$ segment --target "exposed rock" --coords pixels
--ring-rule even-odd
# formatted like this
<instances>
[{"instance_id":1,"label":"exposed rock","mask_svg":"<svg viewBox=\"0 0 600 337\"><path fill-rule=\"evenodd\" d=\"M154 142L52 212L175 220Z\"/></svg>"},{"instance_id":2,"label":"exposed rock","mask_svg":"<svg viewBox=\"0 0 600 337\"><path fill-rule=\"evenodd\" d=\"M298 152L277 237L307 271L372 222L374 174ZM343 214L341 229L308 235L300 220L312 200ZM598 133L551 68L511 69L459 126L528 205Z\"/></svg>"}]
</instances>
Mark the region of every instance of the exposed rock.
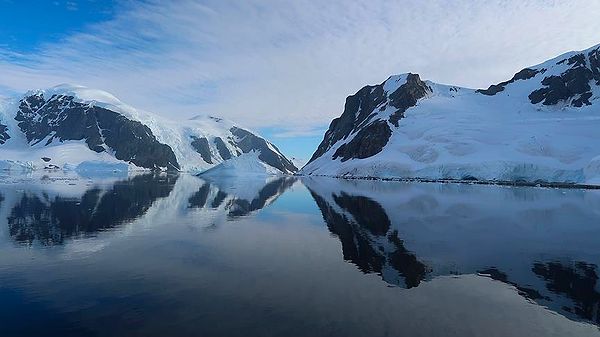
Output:
<instances>
[{"instance_id":1,"label":"exposed rock","mask_svg":"<svg viewBox=\"0 0 600 337\"><path fill-rule=\"evenodd\" d=\"M223 160L227 160L232 158L232 154L230 152L225 143L220 137L215 137L214 142L220 155Z\"/></svg>"},{"instance_id":2,"label":"exposed rock","mask_svg":"<svg viewBox=\"0 0 600 337\"><path fill-rule=\"evenodd\" d=\"M321 156L326 152L336 143L340 140L345 138L358 129L362 125L369 120L369 117L375 108L387 100L387 96L383 89L383 84L376 86L365 86L355 94L348 97L346 100L344 111L340 117L333 120L330 125L320 145L309 161L310 162Z\"/></svg>"},{"instance_id":3,"label":"exposed rock","mask_svg":"<svg viewBox=\"0 0 600 337\"><path fill-rule=\"evenodd\" d=\"M21 102L15 118L18 122L18 126L25 135L30 144L36 144L44 140L46 146L54 141L83 140L91 150L99 153L111 149L117 159L132 163L141 167L153 169L159 168L178 169L179 165L175 156L170 147L157 141L151 130L140 122L131 120L120 114L110 110L90 104L86 104L75 101L73 96L54 95L46 101L42 93L24 98Z\"/></svg>"},{"instance_id":4,"label":"exposed rock","mask_svg":"<svg viewBox=\"0 0 600 337\"><path fill-rule=\"evenodd\" d=\"M7 140L11 138L9 134L8 135L8 130L7 126L0 123L0 145L4 144Z\"/></svg>"},{"instance_id":5,"label":"exposed rock","mask_svg":"<svg viewBox=\"0 0 600 337\"><path fill-rule=\"evenodd\" d=\"M389 118L389 122L395 126L399 126L399 120L404 117L406 110L416 105L418 100L426 96L432 90L420 78L418 74L406 74L406 82L389 94L383 89L387 81L377 86L366 86L353 95L348 97L342 115L332 121L320 145L309 161L309 163L320 157L325 153L335 144L354 134L352 140L340 146L333 155L333 159L340 157L345 161L354 158L368 158L380 152L386 144L392 133L388 121L381 119L374 120L377 114L375 110L383 111L390 107L396 108ZM388 81L395 81L391 77Z\"/></svg>"},{"instance_id":6,"label":"exposed rock","mask_svg":"<svg viewBox=\"0 0 600 337\"><path fill-rule=\"evenodd\" d=\"M561 102L565 102L575 107L579 107L592 104L590 100L593 94L590 83L593 79L600 86L600 66L599 47L588 53L589 65L586 61L586 55L582 53L574 55L566 59L561 60L556 64L563 64L565 63L571 67L561 74L545 77L542 82L543 87L532 92L529 96L531 103L536 104L541 102L544 105L555 105Z\"/></svg>"},{"instance_id":7,"label":"exposed rock","mask_svg":"<svg viewBox=\"0 0 600 337\"><path fill-rule=\"evenodd\" d=\"M334 160L340 157L345 161L354 158L362 159L370 157L382 151L383 147L387 144L392 132L387 122L380 120L378 120L361 129L352 139L350 142L341 145L336 151L333 156Z\"/></svg>"},{"instance_id":8,"label":"exposed rock","mask_svg":"<svg viewBox=\"0 0 600 337\"><path fill-rule=\"evenodd\" d=\"M408 74L407 76L406 83L402 85L395 91L389 95L389 104L398 109L398 110L391 115L389 121L397 127L399 126L398 121L402 118L404 118L404 114L407 109L416 105L418 100L426 96L431 90L420 78L418 74Z\"/></svg>"},{"instance_id":9,"label":"exposed rock","mask_svg":"<svg viewBox=\"0 0 600 337\"><path fill-rule=\"evenodd\" d=\"M590 67L594 76L596 80L596 85L600 85L600 48L596 48L596 49L591 51L588 55L590 63Z\"/></svg>"},{"instance_id":10,"label":"exposed rock","mask_svg":"<svg viewBox=\"0 0 600 337\"><path fill-rule=\"evenodd\" d=\"M232 127L230 130L236 138L235 141L236 146L240 148L244 153L248 153L252 151L260 152L258 158L265 163L280 170L285 173L292 173L298 170L290 160L271 149L265 139L261 138L246 130L236 127ZM279 151L272 143L271 146Z\"/></svg>"},{"instance_id":11,"label":"exposed rock","mask_svg":"<svg viewBox=\"0 0 600 337\"><path fill-rule=\"evenodd\" d=\"M512 79L498 84L492 85L487 89L480 89L476 91L479 93L490 96L496 95L498 93L504 91L506 86L519 80L527 80L534 77L539 73L545 72L545 69L537 70L525 68L514 75Z\"/></svg>"},{"instance_id":12,"label":"exposed rock","mask_svg":"<svg viewBox=\"0 0 600 337\"><path fill-rule=\"evenodd\" d=\"M204 137L199 137L191 136L192 140L191 144L195 151L199 153L205 162L211 164L213 163L211 158L212 156L209 145L208 139Z\"/></svg>"}]
</instances>

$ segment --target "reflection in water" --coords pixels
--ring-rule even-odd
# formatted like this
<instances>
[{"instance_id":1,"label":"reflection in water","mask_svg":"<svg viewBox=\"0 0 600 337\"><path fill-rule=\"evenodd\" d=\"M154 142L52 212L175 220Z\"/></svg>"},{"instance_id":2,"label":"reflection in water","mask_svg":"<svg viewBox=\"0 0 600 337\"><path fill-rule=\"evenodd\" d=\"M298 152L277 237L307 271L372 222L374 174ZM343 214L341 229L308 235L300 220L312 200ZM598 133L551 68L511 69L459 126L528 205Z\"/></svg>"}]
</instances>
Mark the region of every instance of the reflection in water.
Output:
<instances>
[{"instance_id":1,"label":"reflection in water","mask_svg":"<svg viewBox=\"0 0 600 337\"><path fill-rule=\"evenodd\" d=\"M220 186L218 182L205 181L199 189L188 199L188 207L198 209L206 208L217 209L222 207L227 212L228 216L233 218L247 215L263 208L274 201L297 181L297 178L285 176L266 181L261 180L258 184L252 184L247 181L236 181L245 189L243 194L237 193L229 188L227 184Z\"/></svg>"},{"instance_id":2,"label":"reflection in water","mask_svg":"<svg viewBox=\"0 0 600 337\"><path fill-rule=\"evenodd\" d=\"M0 185L0 325L3 336L76 335L146 336L195 335L222 336L272 335L323 336L447 335L478 336L482 330L491 336L600 336L598 315L600 299L597 266L600 261L597 239L600 235L600 197L581 191L483 186L363 182L313 178L303 180L306 190L293 177L249 178L205 180L189 175L170 176L149 174L115 182L114 178L94 181L59 177Z\"/></svg>"},{"instance_id":3,"label":"reflection in water","mask_svg":"<svg viewBox=\"0 0 600 337\"><path fill-rule=\"evenodd\" d=\"M418 286L424 279L447 275L476 273L513 286L523 296L572 318L600 323L600 294L598 290L597 261L562 263L557 260L577 261L598 255L595 243L589 241L589 234L600 235L600 224L583 191L560 191L545 189L478 187L461 185L407 184L332 181L310 178L303 180L317 204L329 229L341 241L344 259L354 264L364 273L377 273L388 283L409 288Z\"/></svg>"},{"instance_id":4,"label":"reflection in water","mask_svg":"<svg viewBox=\"0 0 600 337\"><path fill-rule=\"evenodd\" d=\"M493 267L488 269L479 271L479 275L487 276L493 279L514 286L518 290L519 294L529 299L534 300L539 300L543 299L546 300L550 300L549 298L541 295L537 290L530 288L525 287L518 284L510 281L507 274L500 271L497 268Z\"/></svg>"},{"instance_id":5,"label":"reflection in water","mask_svg":"<svg viewBox=\"0 0 600 337\"><path fill-rule=\"evenodd\" d=\"M384 279L390 283L397 284L400 280L394 271L404 278L404 282L407 288L418 286L427 272L427 266L418 260L415 255L408 251L404 246L402 240L398 238L397 232L388 233L391 224L386 212L378 203L366 197L358 196L351 196L343 192L339 195L332 194L335 205L329 203L317 193L310 191L320 209L330 231L340 237L344 259L352 262L362 271L366 273L374 272L382 275Z\"/></svg>"},{"instance_id":6,"label":"reflection in water","mask_svg":"<svg viewBox=\"0 0 600 337\"><path fill-rule=\"evenodd\" d=\"M598 290L598 283L597 266L581 262L577 262L570 265L564 265L559 262L550 262L546 263L535 263L533 267L533 272L546 281L546 286L550 291L564 295L572 301L572 305L564 305L563 309L573 313L580 317L600 324L600 293Z\"/></svg>"},{"instance_id":7,"label":"reflection in water","mask_svg":"<svg viewBox=\"0 0 600 337\"><path fill-rule=\"evenodd\" d=\"M177 176L158 176L154 174L144 174L122 181L117 182L108 190L98 187L93 187L85 192L82 196L73 198L60 196L50 197L46 193L38 194L23 193L20 199L10 212L7 219L10 236L16 241L20 243L32 244L36 241L43 245L59 245L69 238L92 234L99 231L112 228L133 220L143 215L157 199L167 197L173 188Z\"/></svg>"}]
</instances>

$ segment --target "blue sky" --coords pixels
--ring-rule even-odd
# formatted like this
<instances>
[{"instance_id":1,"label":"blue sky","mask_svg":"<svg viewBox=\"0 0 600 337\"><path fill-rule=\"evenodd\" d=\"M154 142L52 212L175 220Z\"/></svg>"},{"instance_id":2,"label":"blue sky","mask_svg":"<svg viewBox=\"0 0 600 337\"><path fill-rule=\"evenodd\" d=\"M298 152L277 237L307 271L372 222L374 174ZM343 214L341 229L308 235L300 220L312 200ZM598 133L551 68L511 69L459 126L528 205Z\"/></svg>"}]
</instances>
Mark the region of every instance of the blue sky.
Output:
<instances>
[{"instance_id":1,"label":"blue sky","mask_svg":"<svg viewBox=\"0 0 600 337\"><path fill-rule=\"evenodd\" d=\"M288 155L307 159L311 155L331 120L341 114L346 97L368 84L382 83L391 74L414 72L436 82L472 87L483 87L508 79L519 70L571 50L581 50L600 43L600 1L576 0L429 0L379 0L365 1L343 0L175 0L171 1L99 0L0 0L0 97L64 83L77 84L108 91L132 106L175 119L184 119L201 114L217 115L257 131L269 138Z\"/></svg>"},{"instance_id":2,"label":"blue sky","mask_svg":"<svg viewBox=\"0 0 600 337\"><path fill-rule=\"evenodd\" d=\"M110 20L116 9L116 2L108 0L89 0L79 1L73 0L69 1L61 0L36 1L32 0L0 0L0 36L2 36L2 45L16 52L34 52L41 44L54 42L64 38L75 31L80 31L92 23Z\"/></svg>"}]
</instances>

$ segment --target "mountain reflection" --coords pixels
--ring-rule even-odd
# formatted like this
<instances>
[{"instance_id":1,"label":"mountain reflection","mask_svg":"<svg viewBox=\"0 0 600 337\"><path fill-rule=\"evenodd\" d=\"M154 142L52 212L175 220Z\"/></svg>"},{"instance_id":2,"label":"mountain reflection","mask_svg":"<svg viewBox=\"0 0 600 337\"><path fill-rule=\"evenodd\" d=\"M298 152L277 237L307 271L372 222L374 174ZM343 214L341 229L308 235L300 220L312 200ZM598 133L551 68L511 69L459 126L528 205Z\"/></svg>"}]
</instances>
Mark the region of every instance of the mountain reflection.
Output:
<instances>
[{"instance_id":1,"label":"mountain reflection","mask_svg":"<svg viewBox=\"0 0 600 337\"><path fill-rule=\"evenodd\" d=\"M339 181L315 178L302 179L320 210L329 230L340 239L344 259L354 264L364 273L377 273L385 282L410 288L419 286L420 282L438 276L476 273L513 286L520 295L571 318L600 324L600 296L597 271L598 253L593 237L600 235L600 229L593 205L598 201L597 195L575 190L561 191L548 189L504 188L482 186Z\"/></svg>"},{"instance_id":2,"label":"mountain reflection","mask_svg":"<svg viewBox=\"0 0 600 337\"><path fill-rule=\"evenodd\" d=\"M335 205L311 190L312 195L321 211L324 219L330 231L338 236L341 242L344 259L353 263L362 271L366 273L376 273L383 276L384 280L394 284L399 283L399 277L389 278L390 272L383 273L385 269L397 271L404 279L404 283L407 288L418 286L425 276L428 268L404 247L402 240L398 238L397 232L388 232L391 226L390 221L384 209L376 202L366 197L358 196L351 196L343 192L339 195L331 194Z\"/></svg>"},{"instance_id":3,"label":"mountain reflection","mask_svg":"<svg viewBox=\"0 0 600 337\"><path fill-rule=\"evenodd\" d=\"M60 245L70 238L89 235L99 231L116 227L122 224L136 219L145 214L156 200L168 196L172 190L177 176L161 176L154 174L145 174L136 176L126 180L116 182L108 188L94 187L86 190L81 197L65 197L58 195L51 197L45 192L41 193L24 192L10 212L7 218L8 227L10 236L18 243L31 244L38 242L43 245Z\"/></svg>"},{"instance_id":4,"label":"mountain reflection","mask_svg":"<svg viewBox=\"0 0 600 337\"><path fill-rule=\"evenodd\" d=\"M600 324L600 293L598 290L598 282L597 267L583 262L577 262L570 265L565 265L558 262L549 262L547 263L535 263L532 271L546 282L546 286L549 291L563 295L570 299L572 303L563 306L563 309L587 320L593 321Z\"/></svg>"},{"instance_id":5,"label":"mountain reflection","mask_svg":"<svg viewBox=\"0 0 600 337\"><path fill-rule=\"evenodd\" d=\"M293 185L298 180L293 177L278 177L271 180L256 179L242 180L235 179L231 180L227 179L204 181L197 191L188 199L188 208L193 209L221 209L225 210L228 216L232 218L244 216L256 211L260 210L271 203Z\"/></svg>"}]
</instances>

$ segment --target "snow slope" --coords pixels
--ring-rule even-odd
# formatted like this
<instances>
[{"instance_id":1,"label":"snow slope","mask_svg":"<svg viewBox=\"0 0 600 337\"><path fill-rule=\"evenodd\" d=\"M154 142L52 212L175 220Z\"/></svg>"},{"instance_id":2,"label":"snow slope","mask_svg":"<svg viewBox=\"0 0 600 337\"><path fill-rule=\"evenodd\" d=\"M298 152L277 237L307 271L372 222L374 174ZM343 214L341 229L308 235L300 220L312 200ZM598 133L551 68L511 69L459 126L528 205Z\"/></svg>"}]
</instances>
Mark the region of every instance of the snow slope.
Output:
<instances>
[{"instance_id":1,"label":"snow slope","mask_svg":"<svg viewBox=\"0 0 600 337\"><path fill-rule=\"evenodd\" d=\"M249 152L223 162L199 174L202 176L212 176L216 177L221 176L237 176L241 171L246 175L255 175L259 176L266 175L278 175L282 172L260 161L258 157L259 154L255 152Z\"/></svg>"},{"instance_id":2,"label":"snow slope","mask_svg":"<svg viewBox=\"0 0 600 337\"><path fill-rule=\"evenodd\" d=\"M348 100L344 114L332 124L319 149L301 172L308 175L355 176L437 179L460 179L561 182L600 185L600 145L598 133L600 126L600 66L598 62L600 45L582 52L572 52L520 72L511 80L485 90L476 90L421 81L417 75L407 74L391 77L379 86L366 87ZM394 104L393 99L415 91L420 85L424 88L423 94L405 109L406 104ZM380 129L368 128L377 123L385 123L381 136L369 138L359 133L363 130L371 136ZM352 131L341 132L347 119L352 123ZM359 99L359 108L351 111L351 102ZM372 148L379 142L383 145L365 154L363 150ZM389 139L380 140L386 136L385 125L390 128ZM393 115L400 118L395 126ZM547 85L554 80L560 83ZM382 95L375 95L378 89Z\"/></svg>"},{"instance_id":3,"label":"snow slope","mask_svg":"<svg viewBox=\"0 0 600 337\"><path fill-rule=\"evenodd\" d=\"M199 116L189 120L173 120L131 107L107 92L71 85L61 85L47 90L30 91L24 97L1 103L0 112L0 125L6 125L10 137L4 144L0 143L0 168L45 168L51 164L63 168L76 168L82 165L88 168L119 170L150 168L140 164L134 164L135 152L129 160L116 158L116 151L105 142L106 131L97 125L103 137L100 152L93 151L83 140L66 140L54 131L42 139L35 139L37 130L27 130L27 126L21 127L15 118L22 118L18 112L24 104L28 108L36 98L43 102L30 110L39 115L32 116L30 124L43 122L48 118L49 125L62 123L74 114L81 113L75 109L81 107L87 109L94 107L102 108L124 117L132 126L142 130L146 126L152 134L146 135L161 144L166 144L175 156L179 170L191 172L201 172L221 163L230 158L252 151L258 151L263 155L259 160L267 165L277 166L274 170L280 173L293 173L296 169L290 161L272 144L251 132L239 127L233 123L219 118L207 116ZM51 109L47 107L57 101L56 108ZM42 161L42 157L52 158L50 162ZM109 130L114 136L118 130ZM45 115L39 112L45 108L49 111L44 111ZM159 165L163 170L170 167ZM54 119L44 117L51 114ZM138 121L142 126L134 125Z\"/></svg>"}]
</instances>

